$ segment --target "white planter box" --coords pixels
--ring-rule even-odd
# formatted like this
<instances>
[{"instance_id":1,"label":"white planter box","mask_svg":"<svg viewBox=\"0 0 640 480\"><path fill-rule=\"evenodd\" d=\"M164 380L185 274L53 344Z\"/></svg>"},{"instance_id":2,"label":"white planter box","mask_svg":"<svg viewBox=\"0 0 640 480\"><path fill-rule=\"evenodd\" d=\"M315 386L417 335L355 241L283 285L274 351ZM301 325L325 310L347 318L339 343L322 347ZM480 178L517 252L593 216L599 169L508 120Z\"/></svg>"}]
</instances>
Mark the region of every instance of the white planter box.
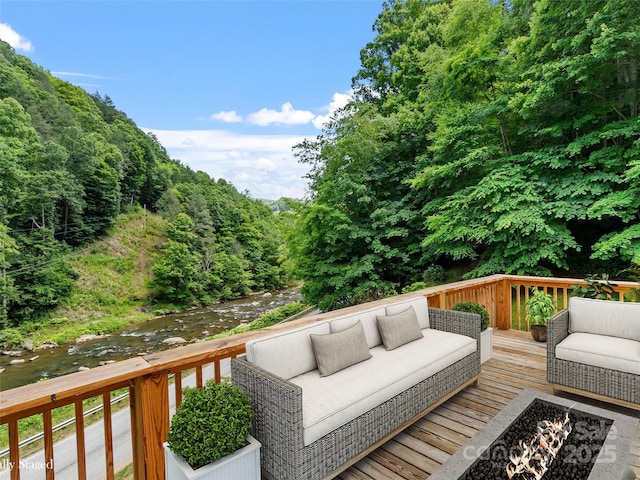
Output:
<instances>
[{"instance_id":1,"label":"white planter box","mask_svg":"<svg viewBox=\"0 0 640 480\"><path fill-rule=\"evenodd\" d=\"M165 471L167 480L180 480L184 479L199 480L260 480L261 476L260 463L260 442L251 436L246 439L250 443L234 453L206 466L193 470L183 459L172 452L168 447L167 443L163 444L165 452Z\"/></svg>"},{"instance_id":2,"label":"white planter box","mask_svg":"<svg viewBox=\"0 0 640 480\"><path fill-rule=\"evenodd\" d=\"M489 327L481 332L480 341L480 350L481 364L492 358L492 329L493 328Z\"/></svg>"}]
</instances>

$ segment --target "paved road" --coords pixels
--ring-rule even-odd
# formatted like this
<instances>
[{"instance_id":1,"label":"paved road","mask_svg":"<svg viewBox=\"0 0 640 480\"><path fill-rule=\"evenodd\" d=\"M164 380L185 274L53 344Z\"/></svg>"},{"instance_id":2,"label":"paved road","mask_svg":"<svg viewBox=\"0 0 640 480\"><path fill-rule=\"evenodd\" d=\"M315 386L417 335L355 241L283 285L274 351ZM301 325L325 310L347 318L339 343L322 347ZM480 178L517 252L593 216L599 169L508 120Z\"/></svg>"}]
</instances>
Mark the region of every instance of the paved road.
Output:
<instances>
[{"instance_id":1,"label":"paved road","mask_svg":"<svg viewBox=\"0 0 640 480\"><path fill-rule=\"evenodd\" d=\"M85 434L87 477L92 480L106 479L104 439L104 429L103 422L99 421L85 428ZM113 413L112 418L114 462L116 472L132 462L132 453L130 423L130 413L128 408L124 408ZM54 443L55 475L56 480L76 480L78 476L77 472L76 435L74 434ZM22 460L20 471L20 480L41 480L45 478L45 471L44 452L41 451ZM10 480L10 469L7 461L0 461L0 480ZM221 361L221 376L230 376L229 360ZM206 366L203 371L205 381L214 376L213 366ZM175 399L174 388L169 388L169 395L171 412L175 409ZM183 379L183 386L195 386L195 374Z\"/></svg>"}]
</instances>

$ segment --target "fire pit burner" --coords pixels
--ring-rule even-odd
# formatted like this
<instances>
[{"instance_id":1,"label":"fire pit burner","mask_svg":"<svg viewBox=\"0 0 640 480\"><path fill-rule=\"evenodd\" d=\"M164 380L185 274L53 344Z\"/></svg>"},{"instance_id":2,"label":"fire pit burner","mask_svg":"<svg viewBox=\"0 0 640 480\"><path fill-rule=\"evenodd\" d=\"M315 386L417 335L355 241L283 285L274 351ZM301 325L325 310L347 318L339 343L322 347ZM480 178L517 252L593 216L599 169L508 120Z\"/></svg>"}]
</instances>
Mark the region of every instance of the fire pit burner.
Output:
<instances>
[{"instance_id":1,"label":"fire pit burner","mask_svg":"<svg viewBox=\"0 0 640 480\"><path fill-rule=\"evenodd\" d=\"M612 420L573 409L569 409L536 398L489 447L486 451L482 452L468 470L458 480L473 480L481 478L512 480L520 480L587 479L612 424Z\"/></svg>"},{"instance_id":2,"label":"fire pit burner","mask_svg":"<svg viewBox=\"0 0 640 480\"><path fill-rule=\"evenodd\" d=\"M507 475L510 480L516 477L523 477L527 480L538 480L544 476L552 462L559 454L565 441L572 430L572 424L567 410L563 416L554 421L544 420L538 423L537 429L531 441L527 442L522 439L518 441L518 451L509 455L509 461L505 468ZM601 437L603 442L606 435Z\"/></svg>"},{"instance_id":3,"label":"fire pit burner","mask_svg":"<svg viewBox=\"0 0 640 480\"><path fill-rule=\"evenodd\" d=\"M625 468L627 457L638 423L636 418L569 400L525 389L436 472L431 476L429 480L476 480L480 479L501 480L611 480L620 479Z\"/></svg>"}]
</instances>

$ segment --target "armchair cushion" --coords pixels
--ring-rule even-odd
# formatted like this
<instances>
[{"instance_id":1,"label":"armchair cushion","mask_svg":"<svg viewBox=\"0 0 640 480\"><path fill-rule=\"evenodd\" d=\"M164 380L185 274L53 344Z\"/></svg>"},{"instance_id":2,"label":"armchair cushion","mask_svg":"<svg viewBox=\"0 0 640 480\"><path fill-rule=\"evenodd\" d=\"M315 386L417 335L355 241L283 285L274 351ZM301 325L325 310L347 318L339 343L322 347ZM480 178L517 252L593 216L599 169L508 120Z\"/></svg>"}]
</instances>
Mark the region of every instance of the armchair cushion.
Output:
<instances>
[{"instance_id":1,"label":"armchair cushion","mask_svg":"<svg viewBox=\"0 0 640 480\"><path fill-rule=\"evenodd\" d=\"M569 301L569 317L570 321L569 328L570 333L589 333L636 340L640 342L640 303L627 303L605 300L600 300L572 297Z\"/></svg>"}]
</instances>

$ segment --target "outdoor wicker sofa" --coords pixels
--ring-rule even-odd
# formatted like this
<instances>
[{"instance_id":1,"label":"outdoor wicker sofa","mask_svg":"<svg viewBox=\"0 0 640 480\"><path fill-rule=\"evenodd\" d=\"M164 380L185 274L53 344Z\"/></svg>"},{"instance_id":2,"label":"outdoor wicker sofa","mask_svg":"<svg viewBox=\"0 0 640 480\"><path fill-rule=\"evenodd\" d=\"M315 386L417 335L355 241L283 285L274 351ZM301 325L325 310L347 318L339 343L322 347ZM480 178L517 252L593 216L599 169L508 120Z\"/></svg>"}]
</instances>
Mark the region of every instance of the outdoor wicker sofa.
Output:
<instances>
[{"instance_id":1,"label":"outdoor wicker sofa","mask_svg":"<svg viewBox=\"0 0 640 480\"><path fill-rule=\"evenodd\" d=\"M597 300L574 297L570 299L568 308L557 313L547 322L547 378L553 393L560 390L587 396L636 409L640 409L640 303L626 303L614 301Z\"/></svg>"},{"instance_id":2,"label":"outdoor wicker sofa","mask_svg":"<svg viewBox=\"0 0 640 480\"><path fill-rule=\"evenodd\" d=\"M480 316L475 314L428 308L425 297L401 297L400 301L392 303L375 302L370 310L328 318L320 316L318 322L308 323L301 327L247 343L247 355L231 361L232 381L249 394L255 414L252 434L262 443L261 464L264 478L279 480L315 480L332 478L437 406L469 385L477 382L480 371ZM339 357L346 349L350 356L363 341L370 357L327 375L323 374L325 362L318 354L318 345L309 340L327 340L353 330L364 331L365 340L349 341L349 348L332 350ZM387 344L388 334L379 329L407 324L394 320L415 314L418 318L420 337L399 346ZM395 322L382 324L380 318Z\"/></svg>"}]
</instances>

